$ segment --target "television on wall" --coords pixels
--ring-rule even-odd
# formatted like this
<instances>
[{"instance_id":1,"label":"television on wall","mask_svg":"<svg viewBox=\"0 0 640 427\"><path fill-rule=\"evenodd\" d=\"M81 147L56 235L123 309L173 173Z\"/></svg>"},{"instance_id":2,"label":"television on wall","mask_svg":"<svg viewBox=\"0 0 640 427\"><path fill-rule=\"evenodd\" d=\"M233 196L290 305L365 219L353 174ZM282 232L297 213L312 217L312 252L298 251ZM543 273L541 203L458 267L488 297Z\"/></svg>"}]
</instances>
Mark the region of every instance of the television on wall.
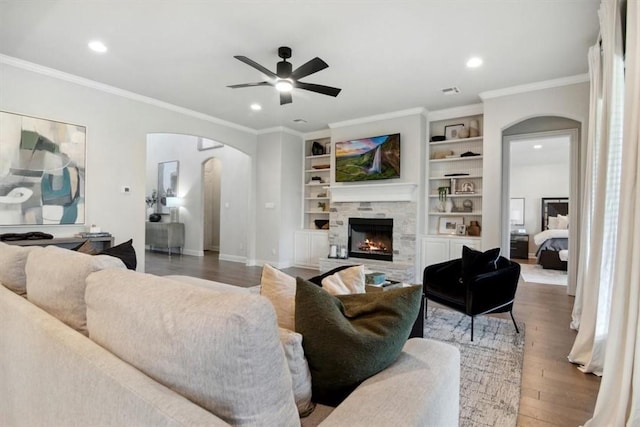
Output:
<instances>
[{"instance_id":1,"label":"television on wall","mask_svg":"<svg viewBox=\"0 0 640 427\"><path fill-rule=\"evenodd\" d=\"M335 182L348 182L400 178L400 133L391 134L335 143Z\"/></svg>"}]
</instances>

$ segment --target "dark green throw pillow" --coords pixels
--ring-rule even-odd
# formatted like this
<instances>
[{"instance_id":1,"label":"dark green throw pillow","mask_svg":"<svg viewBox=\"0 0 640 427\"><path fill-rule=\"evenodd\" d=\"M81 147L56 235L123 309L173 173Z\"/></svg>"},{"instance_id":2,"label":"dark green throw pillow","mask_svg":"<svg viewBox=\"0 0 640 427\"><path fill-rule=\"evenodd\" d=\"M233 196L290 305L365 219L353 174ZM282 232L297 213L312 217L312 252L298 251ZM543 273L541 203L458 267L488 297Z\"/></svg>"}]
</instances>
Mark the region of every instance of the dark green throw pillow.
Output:
<instances>
[{"instance_id":1,"label":"dark green throw pillow","mask_svg":"<svg viewBox=\"0 0 640 427\"><path fill-rule=\"evenodd\" d=\"M384 292L333 296L320 287L298 277L295 300L295 319L296 331L303 336L302 344L312 377L312 400L325 405L336 406L363 381L386 368L396 360L410 334L411 329L419 311L422 289L419 285L395 289Z\"/></svg>"},{"instance_id":2,"label":"dark green throw pillow","mask_svg":"<svg viewBox=\"0 0 640 427\"><path fill-rule=\"evenodd\" d=\"M461 281L465 283L468 279L487 272L494 271L497 269L497 264L500 254L500 248L494 248L483 252L475 250L464 245L462 251Z\"/></svg>"},{"instance_id":3,"label":"dark green throw pillow","mask_svg":"<svg viewBox=\"0 0 640 427\"><path fill-rule=\"evenodd\" d=\"M137 264L137 259L136 254L134 248L132 244L132 239L125 242L115 246L102 250L98 255L109 255L121 259L127 268L131 270L136 270Z\"/></svg>"}]
</instances>

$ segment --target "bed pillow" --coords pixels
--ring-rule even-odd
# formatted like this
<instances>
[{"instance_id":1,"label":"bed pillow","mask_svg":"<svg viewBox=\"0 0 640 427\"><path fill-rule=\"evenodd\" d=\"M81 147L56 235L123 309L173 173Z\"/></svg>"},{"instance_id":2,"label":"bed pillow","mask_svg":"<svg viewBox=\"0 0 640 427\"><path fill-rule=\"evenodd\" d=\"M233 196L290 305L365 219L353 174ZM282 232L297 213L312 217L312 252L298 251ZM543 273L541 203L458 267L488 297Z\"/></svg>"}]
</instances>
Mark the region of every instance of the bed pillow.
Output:
<instances>
[{"instance_id":1,"label":"bed pillow","mask_svg":"<svg viewBox=\"0 0 640 427\"><path fill-rule=\"evenodd\" d=\"M497 269L497 264L500 254L500 248L494 248L483 252L470 248L465 245L462 251L461 276L461 283L466 283L468 279L487 272L494 271Z\"/></svg>"},{"instance_id":2,"label":"bed pillow","mask_svg":"<svg viewBox=\"0 0 640 427\"><path fill-rule=\"evenodd\" d=\"M418 314L422 292L421 286L412 286L395 289L385 292L343 295L333 296L321 288L301 278L297 278L295 313L296 331L303 335L302 344L312 377L312 394L314 402L336 406L363 381L381 371L395 361L410 334L412 326Z\"/></svg>"},{"instance_id":3,"label":"bed pillow","mask_svg":"<svg viewBox=\"0 0 640 427\"><path fill-rule=\"evenodd\" d=\"M360 293L365 293L365 281L364 264L343 269L322 279L321 284L326 291L333 295L340 295Z\"/></svg>"},{"instance_id":4,"label":"bed pillow","mask_svg":"<svg viewBox=\"0 0 640 427\"><path fill-rule=\"evenodd\" d=\"M43 248L34 246L29 246L25 247L16 245L9 245L0 241L0 283L17 294L22 295L26 295L26 277L25 268L28 255L32 252Z\"/></svg>"},{"instance_id":5,"label":"bed pillow","mask_svg":"<svg viewBox=\"0 0 640 427\"><path fill-rule=\"evenodd\" d=\"M275 309L278 323L281 328L291 330L295 330L295 307L296 279L277 269L265 263L262 270L260 294L269 299Z\"/></svg>"},{"instance_id":6,"label":"bed pillow","mask_svg":"<svg viewBox=\"0 0 640 427\"><path fill-rule=\"evenodd\" d=\"M569 220L568 216L562 215L558 215L557 218L557 228L560 229L568 229L569 225Z\"/></svg>"},{"instance_id":7,"label":"bed pillow","mask_svg":"<svg viewBox=\"0 0 640 427\"><path fill-rule=\"evenodd\" d=\"M548 217L548 222L547 229L551 230L560 228L559 227L558 222L558 217Z\"/></svg>"}]
</instances>

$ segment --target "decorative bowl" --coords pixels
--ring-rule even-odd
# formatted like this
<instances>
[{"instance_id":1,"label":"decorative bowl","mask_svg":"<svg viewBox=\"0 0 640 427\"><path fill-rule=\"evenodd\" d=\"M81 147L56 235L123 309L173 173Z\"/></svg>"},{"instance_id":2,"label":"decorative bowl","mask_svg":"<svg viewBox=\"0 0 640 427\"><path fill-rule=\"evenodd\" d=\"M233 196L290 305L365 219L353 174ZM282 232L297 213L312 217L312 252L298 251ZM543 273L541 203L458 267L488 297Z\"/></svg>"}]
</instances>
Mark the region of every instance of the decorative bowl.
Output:
<instances>
[{"instance_id":1,"label":"decorative bowl","mask_svg":"<svg viewBox=\"0 0 640 427\"><path fill-rule=\"evenodd\" d=\"M328 229L329 220L323 219L317 219L313 221L317 229Z\"/></svg>"}]
</instances>

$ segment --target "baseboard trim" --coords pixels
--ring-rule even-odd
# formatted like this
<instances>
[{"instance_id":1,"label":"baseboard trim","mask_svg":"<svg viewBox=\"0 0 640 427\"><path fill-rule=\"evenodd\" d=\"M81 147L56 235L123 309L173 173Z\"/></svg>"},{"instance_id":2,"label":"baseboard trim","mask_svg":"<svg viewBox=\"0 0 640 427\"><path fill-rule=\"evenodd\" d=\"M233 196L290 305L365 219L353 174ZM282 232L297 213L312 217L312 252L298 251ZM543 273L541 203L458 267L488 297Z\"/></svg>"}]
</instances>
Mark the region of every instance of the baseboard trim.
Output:
<instances>
[{"instance_id":1,"label":"baseboard trim","mask_svg":"<svg viewBox=\"0 0 640 427\"><path fill-rule=\"evenodd\" d=\"M218 257L219 260L226 261L243 263L247 264L247 258L243 256L242 256L227 254L220 253Z\"/></svg>"}]
</instances>

